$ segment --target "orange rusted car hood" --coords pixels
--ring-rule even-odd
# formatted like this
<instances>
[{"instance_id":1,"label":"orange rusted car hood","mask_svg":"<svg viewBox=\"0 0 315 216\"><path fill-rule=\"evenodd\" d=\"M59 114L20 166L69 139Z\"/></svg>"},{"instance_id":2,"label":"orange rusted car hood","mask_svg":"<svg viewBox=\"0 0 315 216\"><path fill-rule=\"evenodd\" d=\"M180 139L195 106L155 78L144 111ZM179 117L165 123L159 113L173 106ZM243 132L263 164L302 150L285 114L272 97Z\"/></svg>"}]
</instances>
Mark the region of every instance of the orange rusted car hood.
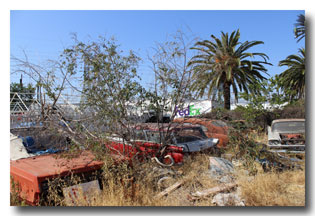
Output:
<instances>
[{"instance_id":1,"label":"orange rusted car hood","mask_svg":"<svg viewBox=\"0 0 315 216\"><path fill-rule=\"evenodd\" d=\"M30 174L39 178L42 177L47 177L66 174L70 171L77 172L84 170L89 170L95 167L100 167L104 164L100 161L95 161L95 157L92 153L88 151L83 151L78 157L72 158L64 158L58 157L54 154L48 155L44 155L27 158L14 161L11 161L11 171L17 170L21 170L26 171Z\"/></svg>"},{"instance_id":2,"label":"orange rusted car hood","mask_svg":"<svg viewBox=\"0 0 315 216\"><path fill-rule=\"evenodd\" d=\"M78 173L92 171L102 168L103 162L95 160L95 156L89 151L84 151L76 157L72 158L62 158L55 154L36 156L17 160L10 162L10 174L16 184L17 183L19 185L20 197L24 199L31 204L36 204L39 200L39 193L41 192L40 185L41 182L47 179L60 176L64 176L71 173Z\"/></svg>"}]
</instances>

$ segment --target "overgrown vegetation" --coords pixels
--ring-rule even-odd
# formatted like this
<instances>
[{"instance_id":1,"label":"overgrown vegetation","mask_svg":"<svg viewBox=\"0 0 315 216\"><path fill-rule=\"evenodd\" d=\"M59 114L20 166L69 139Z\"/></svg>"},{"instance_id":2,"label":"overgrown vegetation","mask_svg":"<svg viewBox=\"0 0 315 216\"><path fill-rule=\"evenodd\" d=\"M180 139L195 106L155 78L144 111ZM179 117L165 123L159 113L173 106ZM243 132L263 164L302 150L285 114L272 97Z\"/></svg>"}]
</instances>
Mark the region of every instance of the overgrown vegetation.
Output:
<instances>
[{"instance_id":1,"label":"overgrown vegetation","mask_svg":"<svg viewBox=\"0 0 315 216\"><path fill-rule=\"evenodd\" d=\"M65 200L60 190L62 186L66 187L70 182L75 184L80 183L79 177L72 175L67 179L56 179L49 182L49 190L43 204L55 206L57 205L66 206L215 206L212 202L212 195L203 199L194 201L189 199L190 194L193 192L215 187L221 185L217 181L210 177L208 170L209 166L209 156L201 154L187 160L183 166L179 167L173 167L163 174L156 169L156 165L151 163L138 164L132 168L123 163L118 164L110 159L104 161L104 166L102 170L102 190L91 195L88 198L79 191L74 202L69 202ZM246 206L305 206L305 174L304 170L294 170L282 172L273 171L266 173L258 165L255 174L249 176L250 169L242 163L240 166L235 165L235 172L236 182L239 186L238 189ZM161 198L157 198L156 195L165 188L179 181L185 182L177 190ZM157 186L158 180L162 175L171 177L163 182L164 185ZM11 205L25 205L25 204L11 200Z\"/></svg>"},{"instance_id":2,"label":"overgrown vegetation","mask_svg":"<svg viewBox=\"0 0 315 216\"><path fill-rule=\"evenodd\" d=\"M280 173L275 172L263 173L258 173L254 178L248 179L247 176L239 176L239 183L241 186L241 193L245 200L247 206L305 206L305 170L296 170L294 171L288 171Z\"/></svg>"},{"instance_id":3,"label":"overgrown vegetation","mask_svg":"<svg viewBox=\"0 0 315 216\"><path fill-rule=\"evenodd\" d=\"M274 110L263 108L256 108L252 105L246 106L239 106L234 110L227 110L219 108L215 109L208 113L201 115L201 117L212 119L216 119L225 121L232 126L241 127L241 129L251 129L255 130L259 132L267 132L267 126L272 124L271 123L274 119L297 118L305 118L305 102L306 101L302 100L297 101L282 107L273 109Z\"/></svg>"},{"instance_id":4,"label":"overgrown vegetation","mask_svg":"<svg viewBox=\"0 0 315 216\"><path fill-rule=\"evenodd\" d=\"M223 120L231 126L229 133L229 148L222 153L231 155L232 161L241 165L236 168L238 183L247 206L278 205L305 205L305 176L304 167L300 170L286 171L270 168L268 173L264 173L258 161L263 157L279 164L278 158L266 154L260 142L265 142L264 133L274 119L285 118L305 118L304 90L305 72L303 66L305 58L304 48L299 59L295 56L289 56L279 64L291 67L281 75L267 80L260 73L268 73L264 65L269 65L267 55L263 53L244 53L247 49L264 42L258 41L239 43L240 32L222 33L221 40L212 35L215 43L208 41L197 42L194 48L207 54L197 55L189 59L190 42L181 32L169 41L158 44L153 55L150 59L155 78L151 89L145 89L140 83L140 78L137 69L140 58L132 51L124 53L113 39L101 38L95 42L82 42L75 38L74 45L64 50L59 61L55 62L53 70L48 70L19 59L13 58L37 83L39 87L44 88L52 103L48 105L45 100L41 100L41 115L38 121L44 124L45 130L58 134L54 137L63 137L67 152L59 156L73 158L76 152L82 149L92 150L98 160L104 161L104 165L101 172L91 176L90 180L97 180L101 182L102 190L89 196L89 201L79 190L77 201L69 203L65 197L64 188L81 183L84 179L80 176L72 174L66 177L50 179L47 183L48 194L43 194L42 204L56 206L184 206L212 205L210 197L197 201L187 199L192 192L217 186L218 182L209 176L209 154L200 154L186 158L183 165L163 169L149 160L138 160L137 156L127 162L114 160L105 146L110 136L122 139L124 145L133 145L136 149L134 125L142 121L144 111L152 111L156 114L158 125L165 113L170 113L170 120L174 119L177 107L182 108L185 103L193 99L193 93L198 93L196 97L203 96L206 90L210 99L211 94L224 95L224 108L214 109L201 117ZM66 118L57 103L67 83L82 94L79 109L80 119ZM237 100L239 96L250 103L246 106L239 106L234 110L230 110L231 87ZM158 192L179 181L183 182L177 191L161 198L156 197ZM15 184L11 180L11 205L25 205L18 198ZM71 77L81 74L83 88L79 89L71 84ZM263 61L251 61L247 58L255 56L262 57ZM269 109L262 105L267 102L278 107ZM161 139L162 147L166 145L167 132ZM61 81L56 80L57 69L62 75ZM302 38L301 32L295 37ZM293 60L298 60L298 67ZM290 78L296 78L291 83ZM16 83L11 87L18 87ZM302 76L295 77L297 73ZM283 98L281 93L286 93ZM33 87L28 87L33 91Z\"/></svg>"}]
</instances>

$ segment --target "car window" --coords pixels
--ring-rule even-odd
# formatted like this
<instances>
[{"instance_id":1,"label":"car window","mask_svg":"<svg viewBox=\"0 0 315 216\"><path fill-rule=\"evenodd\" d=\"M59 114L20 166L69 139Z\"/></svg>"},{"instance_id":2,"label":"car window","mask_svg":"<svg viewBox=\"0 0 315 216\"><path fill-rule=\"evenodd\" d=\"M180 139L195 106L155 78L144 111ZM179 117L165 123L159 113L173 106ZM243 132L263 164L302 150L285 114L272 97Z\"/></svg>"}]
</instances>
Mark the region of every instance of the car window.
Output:
<instances>
[{"instance_id":1,"label":"car window","mask_svg":"<svg viewBox=\"0 0 315 216\"><path fill-rule=\"evenodd\" d=\"M303 121L290 121L286 122L280 122L274 123L272 127L272 131L276 131L281 132L281 131L304 132L305 130L305 122Z\"/></svg>"},{"instance_id":2,"label":"car window","mask_svg":"<svg viewBox=\"0 0 315 216\"><path fill-rule=\"evenodd\" d=\"M164 135L158 131L146 131L146 133L148 141L149 141L157 143L161 143L161 137L159 136Z\"/></svg>"},{"instance_id":3,"label":"car window","mask_svg":"<svg viewBox=\"0 0 315 216\"><path fill-rule=\"evenodd\" d=\"M134 133L135 139L136 140L146 140L145 136L144 131L140 130L135 130L135 135Z\"/></svg>"},{"instance_id":4,"label":"car window","mask_svg":"<svg viewBox=\"0 0 315 216\"><path fill-rule=\"evenodd\" d=\"M200 126L204 132L207 132L208 130L208 128L202 125L200 125Z\"/></svg>"},{"instance_id":5,"label":"car window","mask_svg":"<svg viewBox=\"0 0 315 216\"><path fill-rule=\"evenodd\" d=\"M195 127L197 128L183 128L175 132L174 133L175 138L177 142L177 143L181 143L190 142L198 140L205 139L206 137L204 133L200 127Z\"/></svg>"},{"instance_id":6,"label":"car window","mask_svg":"<svg viewBox=\"0 0 315 216\"><path fill-rule=\"evenodd\" d=\"M208 128L207 127L200 124L201 123L197 123L194 125L197 125L201 127L204 132L207 132L208 130ZM183 126L191 126L194 124L190 123L184 123Z\"/></svg>"},{"instance_id":7,"label":"car window","mask_svg":"<svg viewBox=\"0 0 315 216\"><path fill-rule=\"evenodd\" d=\"M227 125L225 122L217 120L218 121L212 121L212 124L218 127L226 127Z\"/></svg>"}]
</instances>

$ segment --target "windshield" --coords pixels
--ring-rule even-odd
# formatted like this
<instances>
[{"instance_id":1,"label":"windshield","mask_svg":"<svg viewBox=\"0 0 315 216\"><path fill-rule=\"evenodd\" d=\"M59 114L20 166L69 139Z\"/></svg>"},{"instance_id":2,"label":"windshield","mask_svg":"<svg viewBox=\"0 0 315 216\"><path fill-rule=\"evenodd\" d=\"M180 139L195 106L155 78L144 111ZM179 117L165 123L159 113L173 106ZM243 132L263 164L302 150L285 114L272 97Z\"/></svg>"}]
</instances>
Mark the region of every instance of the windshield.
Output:
<instances>
[{"instance_id":1,"label":"windshield","mask_svg":"<svg viewBox=\"0 0 315 216\"><path fill-rule=\"evenodd\" d=\"M146 131L147 141L155 142L156 143L160 143L162 142L162 138L164 138L166 134L164 132L154 131ZM167 140L169 140L168 138Z\"/></svg>"},{"instance_id":2,"label":"windshield","mask_svg":"<svg viewBox=\"0 0 315 216\"><path fill-rule=\"evenodd\" d=\"M195 128L181 128L181 129L174 132L174 135L177 143L183 143L195 141L205 139L207 138L202 129L198 127L193 127Z\"/></svg>"},{"instance_id":3,"label":"windshield","mask_svg":"<svg viewBox=\"0 0 315 216\"><path fill-rule=\"evenodd\" d=\"M156 143L161 143L161 136L164 138L166 143L178 143L176 144L190 142L207 138L203 131L201 127L194 127L190 128L182 128L175 130L168 134L170 135L166 137L166 132L150 131L146 131L146 135L148 140Z\"/></svg>"},{"instance_id":4,"label":"windshield","mask_svg":"<svg viewBox=\"0 0 315 216\"><path fill-rule=\"evenodd\" d=\"M305 132L305 122L303 121L292 121L288 122L278 122L272 125L272 131L283 132Z\"/></svg>"}]
</instances>

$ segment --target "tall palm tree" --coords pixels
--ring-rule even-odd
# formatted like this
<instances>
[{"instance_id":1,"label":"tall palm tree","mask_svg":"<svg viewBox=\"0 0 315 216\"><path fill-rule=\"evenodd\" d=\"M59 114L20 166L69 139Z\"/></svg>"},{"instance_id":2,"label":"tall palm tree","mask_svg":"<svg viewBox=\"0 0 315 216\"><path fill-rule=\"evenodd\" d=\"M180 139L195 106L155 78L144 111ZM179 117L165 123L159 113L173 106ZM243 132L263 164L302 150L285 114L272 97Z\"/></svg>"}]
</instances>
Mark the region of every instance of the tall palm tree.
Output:
<instances>
[{"instance_id":1,"label":"tall palm tree","mask_svg":"<svg viewBox=\"0 0 315 216\"><path fill-rule=\"evenodd\" d=\"M305 33L306 29L305 24L305 15L301 14L298 16L297 23L295 24L296 28L295 26L294 30L295 37L297 40L298 43L301 39L305 38Z\"/></svg>"},{"instance_id":2,"label":"tall palm tree","mask_svg":"<svg viewBox=\"0 0 315 216\"><path fill-rule=\"evenodd\" d=\"M267 62L268 56L263 53L248 52L247 50L252 47L264 43L261 41L251 41L239 42L240 36L240 31L238 30L232 32L230 36L226 33L221 32L221 40L211 34L211 38L215 41L206 40L197 42L192 49L199 50L200 53L192 58L189 64L193 66L194 72L193 79L192 90L197 92L197 96L202 97L207 90L209 99L212 93L223 91L224 104L224 108L230 109L231 101L231 86L236 100L238 100L238 92L243 91L258 94L257 89L249 86L259 85L262 80L266 79L261 73L267 74L267 70L264 66L264 64L272 65ZM255 61L249 59L257 56L261 57L264 61Z\"/></svg>"},{"instance_id":3,"label":"tall palm tree","mask_svg":"<svg viewBox=\"0 0 315 216\"><path fill-rule=\"evenodd\" d=\"M289 68L288 69L284 71L279 75L280 79L280 84L286 94L287 93L291 101L294 98L300 99L305 97L305 50L306 49L303 48L299 49L299 55L289 55L286 59L279 62L279 66L286 66Z\"/></svg>"}]
</instances>

